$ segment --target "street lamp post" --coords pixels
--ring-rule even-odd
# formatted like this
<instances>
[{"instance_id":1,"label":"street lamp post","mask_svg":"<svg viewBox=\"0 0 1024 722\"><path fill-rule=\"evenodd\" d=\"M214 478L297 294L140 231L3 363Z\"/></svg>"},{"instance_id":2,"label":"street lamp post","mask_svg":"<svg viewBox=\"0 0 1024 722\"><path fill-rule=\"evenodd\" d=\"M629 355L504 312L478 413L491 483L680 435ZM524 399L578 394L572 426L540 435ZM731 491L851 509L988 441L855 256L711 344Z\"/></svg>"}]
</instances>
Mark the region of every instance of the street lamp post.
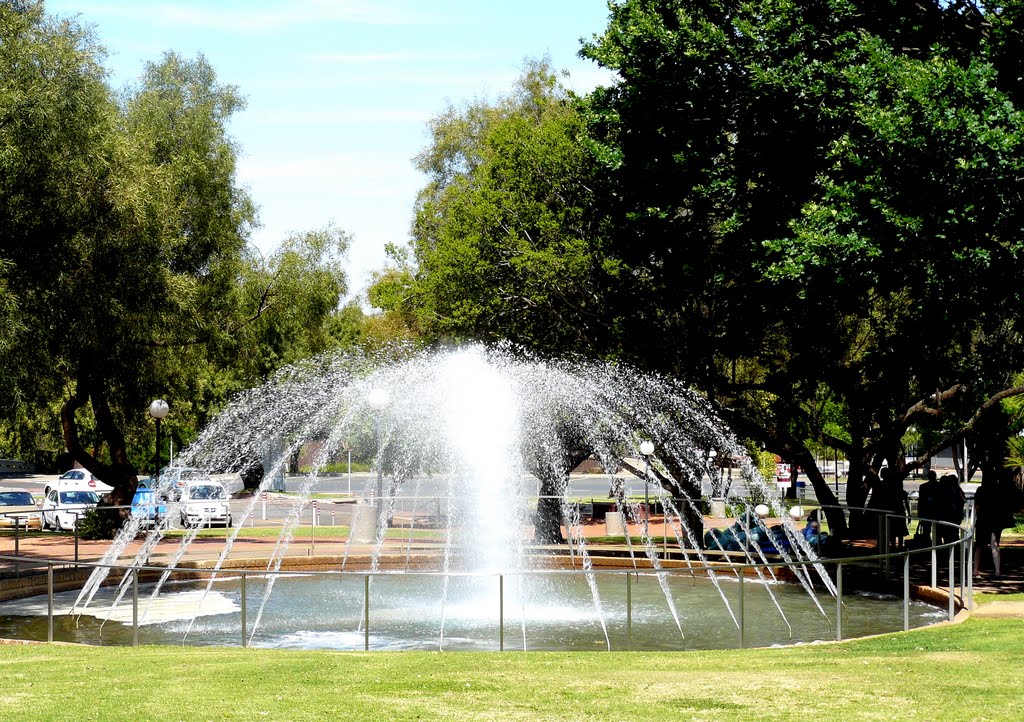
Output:
<instances>
[{"instance_id":1,"label":"street lamp post","mask_svg":"<svg viewBox=\"0 0 1024 722\"><path fill-rule=\"evenodd\" d=\"M156 463L154 475L154 487L159 486L159 477L161 457L160 451L161 443L161 420L166 417L169 411L169 407L166 401L162 399L156 399L149 405L149 413L155 421L156 431Z\"/></svg>"},{"instance_id":2,"label":"street lamp post","mask_svg":"<svg viewBox=\"0 0 1024 722\"><path fill-rule=\"evenodd\" d=\"M381 445L380 412L387 407L390 401L390 397L387 389L375 388L368 393L367 402L370 408L376 413L374 420L376 442L378 458L377 491L377 498L378 518L383 512L383 505L382 500L383 490L382 477L383 457Z\"/></svg>"},{"instance_id":3,"label":"street lamp post","mask_svg":"<svg viewBox=\"0 0 1024 722\"><path fill-rule=\"evenodd\" d=\"M644 487L645 491L644 526L645 532L645 536L649 536L649 518L650 514L649 497L649 478L650 456L654 451L654 444L648 440L644 440L640 445L640 451L645 459Z\"/></svg>"}]
</instances>

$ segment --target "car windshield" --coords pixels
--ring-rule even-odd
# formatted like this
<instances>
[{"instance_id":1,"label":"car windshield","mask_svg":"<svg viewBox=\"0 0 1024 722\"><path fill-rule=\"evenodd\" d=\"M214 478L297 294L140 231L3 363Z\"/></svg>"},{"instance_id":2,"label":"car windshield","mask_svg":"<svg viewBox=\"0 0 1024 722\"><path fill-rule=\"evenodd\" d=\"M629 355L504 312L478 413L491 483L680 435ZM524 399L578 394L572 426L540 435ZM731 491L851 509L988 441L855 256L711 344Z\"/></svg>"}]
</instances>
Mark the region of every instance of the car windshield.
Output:
<instances>
[{"instance_id":1,"label":"car windshield","mask_svg":"<svg viewBox=\"0 0 1024 722\"><path fill-rule=\"evenodd\" d=\"M98 498L94 491L67 491L60 493L60 504L98 504Z\"/></svg>"},{"instance_id":2,"label":"car windshield","mask_svg":"<svg viewBox=\"0 0 1024 722\"><path fill-rule=\"evenodd\" d=\"M0 493L0 505L5 506L30 506L35 504L31 493L24 491L4 491Z\"/></svg>"},{"instance_id":3,"label":"car windshield","mask_svg":"<svg viewBox=\"0 0 1024 722\"><path fill-rule=\"evenodd\" d=\"M196 485L189 487L189 498L195 500L222 499L225 497L224 490L220 485Z\"/></svg>"}]
</instances>

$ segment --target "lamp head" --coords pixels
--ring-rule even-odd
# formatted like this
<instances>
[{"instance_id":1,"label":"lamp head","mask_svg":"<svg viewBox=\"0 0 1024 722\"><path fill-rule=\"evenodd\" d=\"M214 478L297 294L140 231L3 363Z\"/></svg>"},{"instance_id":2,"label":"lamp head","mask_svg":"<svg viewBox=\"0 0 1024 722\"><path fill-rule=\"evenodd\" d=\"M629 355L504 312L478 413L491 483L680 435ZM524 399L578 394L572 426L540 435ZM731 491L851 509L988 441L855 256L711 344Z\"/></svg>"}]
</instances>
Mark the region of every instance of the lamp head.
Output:
<instances>
[{"instance_id":1,"label":"lamp head","mask_svg":"<svg viewBox=\"0 0 1024 722\"><path fill-rule=\"evenodd\" d=\"M156 399L149 405L149 413L153 418L158 420L166 417L169 412L169 407L166 401L162 399Z\"/></svg>"}]
</instances>

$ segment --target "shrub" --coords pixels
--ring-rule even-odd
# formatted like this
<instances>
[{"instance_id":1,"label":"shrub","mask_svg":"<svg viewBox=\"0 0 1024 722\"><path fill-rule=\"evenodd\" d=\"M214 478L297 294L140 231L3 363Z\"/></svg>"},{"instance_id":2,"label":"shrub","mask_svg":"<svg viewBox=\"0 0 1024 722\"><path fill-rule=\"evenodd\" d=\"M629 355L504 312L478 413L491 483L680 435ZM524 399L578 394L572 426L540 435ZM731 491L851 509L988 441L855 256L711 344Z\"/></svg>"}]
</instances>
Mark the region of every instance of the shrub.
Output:
<instances>
[{"instance_id":1,"label":"shrub","mask_svg":"<svg viewBox=\"0 0 1024 722\"><path fill-rule=\"evenodd\" d=\"M78 534L79 538L87 540L113 539L121 528L123 520L119 509L104 507L95 507L87 510L78 520Z\"/></svg>"}]
</instances>

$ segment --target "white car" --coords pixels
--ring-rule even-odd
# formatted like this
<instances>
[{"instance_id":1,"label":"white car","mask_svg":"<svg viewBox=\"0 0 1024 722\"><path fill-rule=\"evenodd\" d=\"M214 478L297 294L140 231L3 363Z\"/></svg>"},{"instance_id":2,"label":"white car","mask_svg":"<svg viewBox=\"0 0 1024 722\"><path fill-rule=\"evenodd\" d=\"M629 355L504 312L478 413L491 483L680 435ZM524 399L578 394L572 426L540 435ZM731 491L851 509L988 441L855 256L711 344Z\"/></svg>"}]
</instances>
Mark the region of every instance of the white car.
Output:
<instances>
[{"instance_id":1,"label":"white car","mask_svg":"<svg viewBox=\"0 0 1024 722\"><path fill-rule=\"evenodd\" d=\"M180 501L180 512L181 524L186 527L221 525L227 527L232 527L232 518L227 494L223 485L219 482L207 480L191 482L184 487Z\"/></svg>"},{"instance_id":2,"label":"white car","mask_svg":"<svg viewBox=\"0 0 1024 722\"><path fill-rule=\"evenodd\" d=\"M41 515L32 494L27 490L16 488L0 488L0 528L12 528L16 525L22 529L41 529Z\"/></svg>"},{"instance_id":3,"label":"white car","mask_svg":"<svg viewBox=\"0 0 1024 722\"><path fill-rule=\"evenodd\" d=\"M94 491L99 496L113 491L113 487L103 482L86 469L76 468L66 472L55 481L44 488L44 496L49 496L51 489L86 490Z\"/></svg>"},{"instance_id":4,"label":"white car","mask_svg":"<svg viewBox=\"0 0 1024 722\"><path fill-rule=\"evenodd\" d=\"M57 488L52 488L42 503L41 520L43 529L53 528L60 531L71 530L75 529L79 518L85 511L98 505L100 499L93 490L64 490Z\"/></svg>"},{"instance_id":5,"label":"white car","mask_svg":"<svg viewBox=\"0 0 1024 722\"><path fill-rule=\"evenodd\" d=\"M202 483L209 483L211 479L209 472L203 469L190 467L164 467L159 473L158 481L155 486L172 500L176 501L182 499L182 493L189 484Z\"/></svg>"}]
</instances>

